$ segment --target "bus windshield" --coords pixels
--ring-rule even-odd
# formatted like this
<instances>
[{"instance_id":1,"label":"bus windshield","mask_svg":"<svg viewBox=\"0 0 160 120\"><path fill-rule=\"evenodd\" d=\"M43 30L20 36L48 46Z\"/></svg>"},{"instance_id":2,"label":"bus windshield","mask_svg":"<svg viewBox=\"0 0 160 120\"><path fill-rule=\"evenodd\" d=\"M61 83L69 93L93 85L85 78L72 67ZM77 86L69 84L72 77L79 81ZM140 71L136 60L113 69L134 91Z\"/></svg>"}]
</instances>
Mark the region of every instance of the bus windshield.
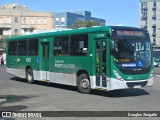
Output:
<instances>
[{"instance_id":1,"label":"bus windshield","mask_svg":"<svg viewBox=\"0 0 160 120\"><path fill-rule=\"evenodd\" d=\"M149 40L145 40L145 38L139 38L123 37L118 37L120 38L115 38L115 48L114 61L117 67L120 68L124 69L128 68L128 69L132 68L136 68L140 69L147 68L151 66L151 44Z\"/></svg>"}]
</instances>

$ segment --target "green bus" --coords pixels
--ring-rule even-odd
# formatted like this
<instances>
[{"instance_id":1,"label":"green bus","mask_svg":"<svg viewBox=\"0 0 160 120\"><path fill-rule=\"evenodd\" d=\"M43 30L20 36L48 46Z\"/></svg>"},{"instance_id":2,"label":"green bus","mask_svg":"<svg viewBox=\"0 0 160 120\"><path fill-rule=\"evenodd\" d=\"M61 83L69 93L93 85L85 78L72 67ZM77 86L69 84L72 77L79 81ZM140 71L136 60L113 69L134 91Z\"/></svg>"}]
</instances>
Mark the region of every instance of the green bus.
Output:
<instances>
[{"instance_id":1,"label":"green bus","mask_svg":"<svg viewBox=\"0 0 160 120\"><path fill-rule=\"evenodd\" d=\"M79 29L62 31L51 32L21 36L13 37L7 39L7 49L6 53L7 61L7 72L16 76L27 79L28 83L34 83L35 80L41 81L45 81L55 83L76 86L81 93L90 93L92 89L104 90L108 91L115 90L131 88L140 88L146 86L151 86L153 82L153 68L152 49L149 34L146 30L141 29L132 27L105 26L103 27L96 27Z\"/></svg>"},{"instance_id":2,"label":"green bus","mask_svg":"<svg viewBox=\"0 0 160 120\"><path fill-rule=\"evenodd\" d=\"M154 66L158 67L160 64L160 46L153 46L153 54Z\"/></svg>"}]
</instances>

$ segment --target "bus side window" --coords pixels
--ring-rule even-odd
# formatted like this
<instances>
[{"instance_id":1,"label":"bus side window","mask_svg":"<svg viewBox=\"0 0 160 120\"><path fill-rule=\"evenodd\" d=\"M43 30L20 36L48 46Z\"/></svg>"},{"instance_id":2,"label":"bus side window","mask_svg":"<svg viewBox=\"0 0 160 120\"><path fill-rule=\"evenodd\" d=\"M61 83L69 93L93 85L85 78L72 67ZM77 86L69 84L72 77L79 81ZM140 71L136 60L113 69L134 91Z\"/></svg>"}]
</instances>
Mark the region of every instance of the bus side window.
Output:
<instances>
[{"instance_id":1,"label":"bus side window","mask_svg":"<svg viewBox=\"0 0 160 120\"><path fill-rule=\"evenodd\" d=\"M70 52L71 56L86 56L88 52L88 35L77 35L75 36L71 36L70 47L71 47L70 49L71 51L70 50L71 54Z\"/></svg>"},{"instance_id":2,"label":"bus side window","mask_svg":"<svg viewBox=\"0 0 160 120\"><path fill-rule=\"evenodd\" d=\"M53 50L54 56L68 56L69 54L69 37L56 37L54 40L54 52Z\"/></svg>"},{"instance_id":3,"label":"bus side window","mask_svg":"<svg viewBox=\"0 0 160 120\"><path fill-rule=\"evenodd\" d=\"M11 55L17 55L17 41L9 41L9 49L8 54Z\"/></svg>"},{"instance_id":4,"label":"bus side window","mask_svg":"<svg viewBox=\"0 0 160 120\"><path fill-rule=\"evenodd\" d=\"M38 39L30 39L32 40L28 40L28 55L33 56L37 56L38 54Z\"/></svg>"},{"instance_id":5,"label":"bus side window","mask_svg":"<svg viewBox=\"0 0 160 120\"><path fill-rule=\"evenodd\" d=\"M18 43L17 47L18 45L18 55L23 56L27 55L27 40L19 40Z\"/></svg>"}]
</instances>

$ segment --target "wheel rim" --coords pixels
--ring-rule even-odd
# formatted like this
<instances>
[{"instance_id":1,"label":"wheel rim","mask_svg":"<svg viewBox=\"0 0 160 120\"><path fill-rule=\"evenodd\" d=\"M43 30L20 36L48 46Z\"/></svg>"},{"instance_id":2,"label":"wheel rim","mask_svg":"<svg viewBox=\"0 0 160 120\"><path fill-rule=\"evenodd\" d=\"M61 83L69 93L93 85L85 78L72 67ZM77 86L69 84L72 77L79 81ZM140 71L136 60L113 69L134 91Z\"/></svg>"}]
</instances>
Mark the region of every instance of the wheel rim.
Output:
<instances>
[{"instance_id":1,"label":"wheel rim","mask_svg":"<svg viewBox=\"0 0 160 120\"><path fill-rule=\"evenodd\" d=\"M28 73L28 80L31 81L32 79L32 74L30 73Z\"/></svg>"},{"instance_id":2,"label":"wheel rim","mask_svg":"<svg viewBox=\"0 0 160 120\"><path fill-rule=\"evenodd\" d=\"M81 84L81 88L85 89L89 89L90 84L89 86L89 80L88 79L84 79L82 80L80 86Z\"/></svg>"}]
</instances>

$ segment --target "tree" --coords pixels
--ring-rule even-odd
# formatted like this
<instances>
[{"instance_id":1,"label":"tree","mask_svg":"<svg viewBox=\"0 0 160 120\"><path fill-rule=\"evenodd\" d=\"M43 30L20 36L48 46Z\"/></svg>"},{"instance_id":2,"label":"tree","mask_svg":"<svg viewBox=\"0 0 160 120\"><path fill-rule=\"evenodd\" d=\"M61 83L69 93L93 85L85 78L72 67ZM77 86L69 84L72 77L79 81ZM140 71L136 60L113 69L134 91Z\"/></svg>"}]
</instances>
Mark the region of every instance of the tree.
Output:
<instances>
[{"instance_id":1,"label":"tree","mask_svg":"<svg viewBox=\"0 0 160 120\"><path fill-rule=\"evenodd\" d=\"M6 45L6 36L0 36L0 47L4 47L5 49Z\"/></svg>"},{"instance_id":2,"label":"tree","mask_svg":"<svg viewBox=\"0 0 160 120\"><path fill-rule=\"evenodd\" d=\"M94 26L100 26L100 23L96 21L76 21L72 24L71 28L74 29L80 28L83 27L87 27L88 28Z\"/></svg>"}]
</instances>

